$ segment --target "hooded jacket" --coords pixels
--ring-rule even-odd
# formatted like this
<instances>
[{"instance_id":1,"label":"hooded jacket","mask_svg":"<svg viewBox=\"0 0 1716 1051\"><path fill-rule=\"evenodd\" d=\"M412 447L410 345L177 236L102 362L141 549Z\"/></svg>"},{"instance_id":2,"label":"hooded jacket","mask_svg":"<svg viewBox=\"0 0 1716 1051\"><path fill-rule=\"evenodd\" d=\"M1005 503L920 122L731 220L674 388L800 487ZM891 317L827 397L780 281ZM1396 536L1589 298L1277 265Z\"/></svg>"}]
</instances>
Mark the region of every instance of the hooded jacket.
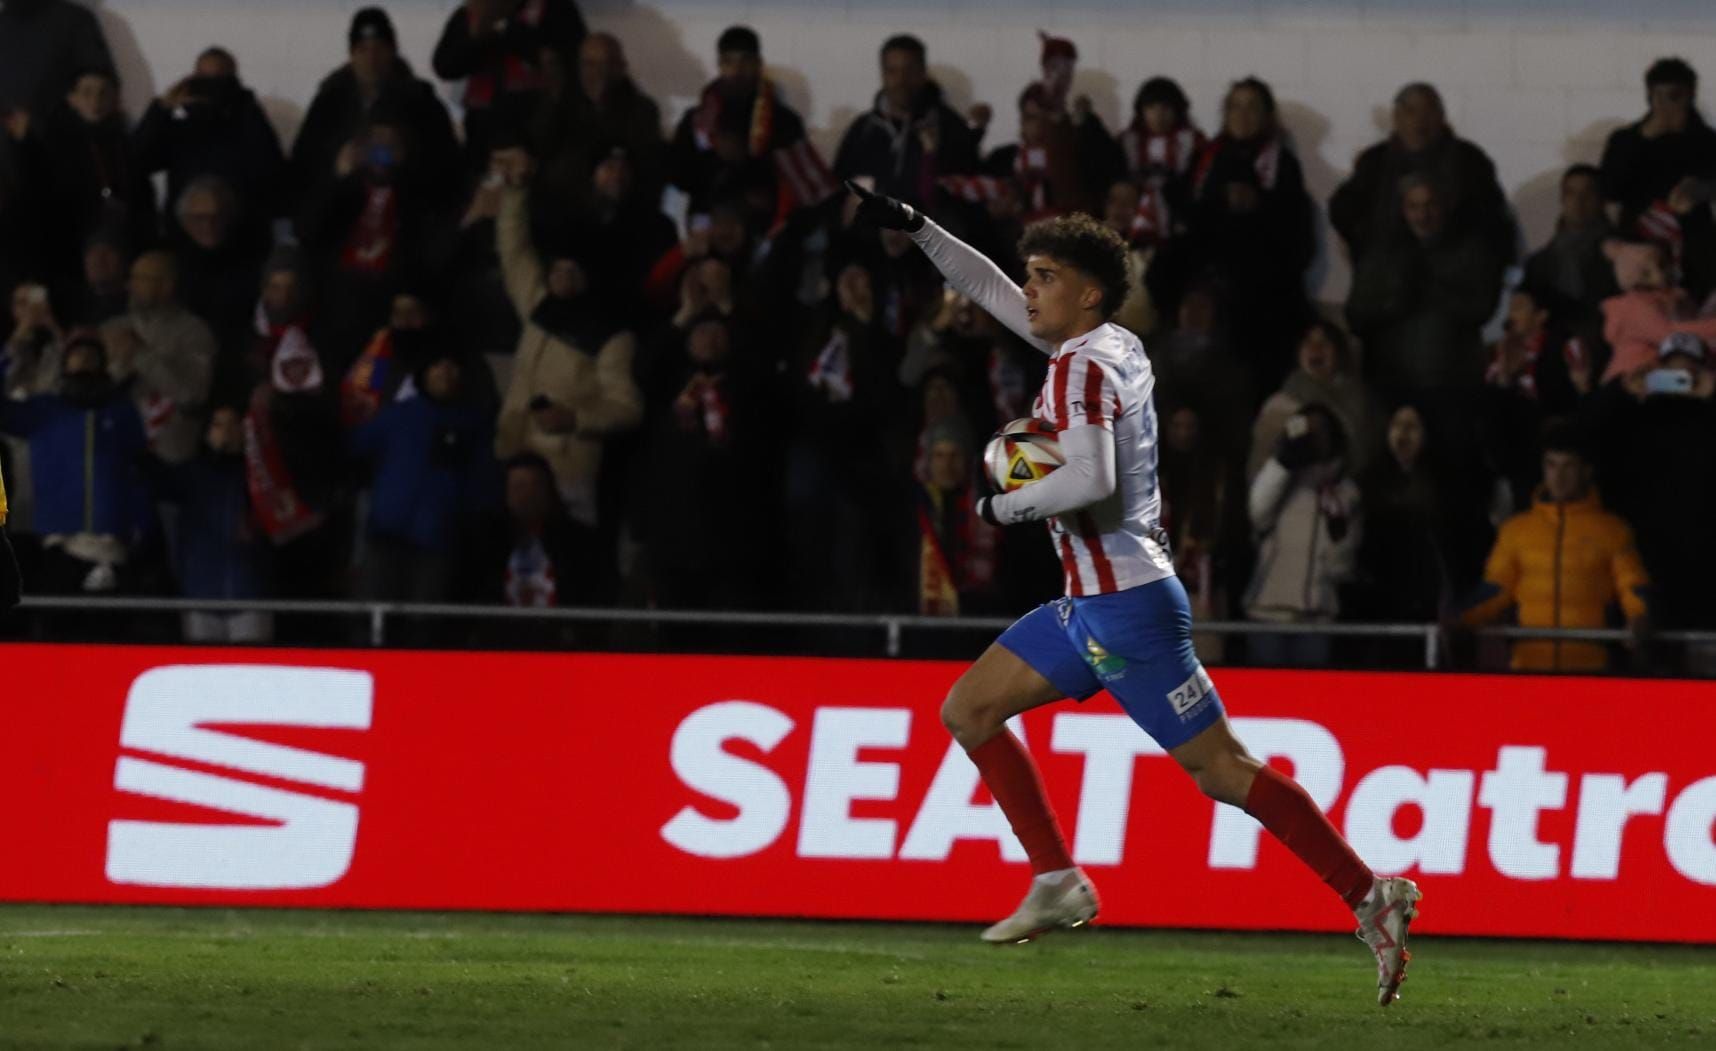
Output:
<instances>
[{"instance_id":1,"label":"hooded jacket","mask_svg":"<svg viewBox=\"0 0 1716 1051\"><path fill-rule=\"evenodd\" d=\"M1618 601L1629 620L1644 615L1646 607L1642 592L1649 581L1627 522L1604 509L1594 487L1583 498L1559 505L1540 489L1534 507L1504 522L1484 572L1483 598L1465 611L1461 620L1470 627L1492 622L1517 605L1519 625L1527 627L1598 628L1605 626L1607 607ZM1607 650L1602 644L1528 640L1513 646L1512 667L1516 670L1596 671L1607 666Z\"/></svg>"}]
</instances>

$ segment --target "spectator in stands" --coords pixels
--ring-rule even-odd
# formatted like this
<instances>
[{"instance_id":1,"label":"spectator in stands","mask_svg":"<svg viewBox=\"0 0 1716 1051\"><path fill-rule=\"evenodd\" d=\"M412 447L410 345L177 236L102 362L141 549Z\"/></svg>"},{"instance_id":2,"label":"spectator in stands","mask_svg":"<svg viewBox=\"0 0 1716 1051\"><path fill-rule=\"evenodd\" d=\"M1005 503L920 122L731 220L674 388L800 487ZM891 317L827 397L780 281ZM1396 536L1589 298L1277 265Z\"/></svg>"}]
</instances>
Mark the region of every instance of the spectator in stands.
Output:
<instances>
[{"instance_id":1,"label":"spectator in stands","mask_svg":"<svg viewBox=\"0 0 1716 1051\"><path fill-rule=\"evenodd\" d=\"M793 207L817 203L833 191L834 185L807 138L801 116L782 100L774 83L765 75L758 34L746 26L733 26L722 33L717 42L718 77L704 88L698 102L681 119L669 148L668 180L688 196L687 213L690 228L698 230L718 200L744 199L752 221L765 228Z\"/></svg>"},{"instance_id":2,"label":"spectator in stands","mask_svg":"<svg viewBox=\"0 0 1716 1051\"><path fill-rule=\"evenodd\" d=\"M176 465L159 464L150 474L156 491L164 500L181 508L175 564L181 592L190 599L252 600L270 597L270 546L257 525L247 481L242 406L220 405L211 412L197 457ZM263 643L273 638L273 614L251 610L239 612L188 611L183 615L183 635L190 642Z\"/></svg>"},{"instance_id":3,"label":"spectator in stands","mask_svg":"<svg viewBox=\"0 0 1716 1051\"><path fill-rule=\"evenodd\" d=\"M1482 383L1485 356L1480 330L1498 305L1505 259L1479 232L1451 229L1443 189L1420 174L1405 177L1400 194L1403 225L1357 259L1346 308L1347 320L1365 347L1364 370L1367 378L1388 400L1415 400L1450 445L1450 455L1471 445L1457 424L1463 405Z\"/></svg>"},{"instance_id":4,"label":"spectator in stands","mask_svg":"<svg viewBox=\"0 0 1716 1051\"><path fill-rule=\"evenodd\" d=\"M52 391L58 384L61 365L61 342L65 333L54 313L46 287L35 283L22 283L10 293L10 308L13 325L4 348L4 396L17 400Z\"/></svg>"},{"instance_id":5,"label":"spectator in stands","mask_svg":"<svg viewBox=\"0 0 1716 1051\"><path fill-rule=\"evenodd\" d=\"M373 599L436 602L450 599L455 578L454 555L495 501L492 421L467 391L461 357L443 343L426 352L413 380L417 396L392 401L350 435L352 451L374 466L360 586L363 596Z\"/></svg>"},{"instance_id":6,"label":"spectator in stands","mask_svg":"<svg viewBox=\"0 0 1716 1051\"><path fill-rule=\"evenodd\" d=\"M120 224L108 221L84 240L78 284L61 298L69 301L68 316L79 325L98 326L125 312L128 307L128 279L131 256L130 243Z\"/></svg>"},{"instance_id":7,"label":"spectator in stands","mask_svg":"<svg viewBox=\"0 0 1716 1051\"><path fill-rule=\"evenodd\" d=\"M637 181L637 166L627 147L615 144L605 152L593 170L590 188L576 212L566 213L563 201L550 212L560 212L559 218L545 222L535 211L544 198L540 191L532 191L531 225L539 242L560 240L578 244L589 257L603 259L608 291L614 298L615 311L630 319L642 305L644 288L652 267L679 243L676 225L661 211L658 194L652 198Z\"/></svg>"},{"instance_id":8,"label":"spectator in stands","mask_svg":"<svg viewBox=\"0 0 1716 1051\"><path fill-rule=\"evenodd\" d=\"M1223 131L1208 145L1195 171L1195 198L1181 263L1192 274L1211 274L1226 286L1235 343L1253 362L1259 382L1270 386L1289 370L1294 339L1310 315L1304 280L1315 250L1311 204L1298 160L1282 138L1273 92L1265 82L1250 77L1232 85L1225 100Z\"/></svg>"},{"instance_id":9,"label":"spectator in stands","mask_svg":"<svg viewBox=\"0 0 1716 1051\"><path fill-rule=\"evenodd\" d=\"M139 164L146 173L166 172L166 206L170 213L188 186L200 177L214 176L243 191L250 209L233 219L249 227L253 237L266 233L269 219L275 214L279 180L286 161L277 134L253 92L240 81L236 59L225 48L211 47L199 54L192 74L176 83L148 107L132 136Z\"/></svg>"},{"instance_id":10,"label":"spectator in stands","mask_svg":"<svg viewBox=\"0 0 1716 1051\"><path fill-rule=\"evenodd\" d=\"M247 483L261 530L273 546L276 588L282 598L325 598L346 593L344 577L352 531L346 494L347 470L335 401L327 389L325 368L307 330L309 311L297 253L279 248L265 265L256 319L256 340L249 364L257 384L249 393L245 427Z\"/></svg>"},{"instance_id":11,"label":"spectator in stands","mask_svg":"<svg viewBox=\"0 0 1716 1051\"><path fill-rule=\"evenodd\" d=\"M843 135L833 170L842 179L867 176L874 181L873 192L889 195L920 206L933 203L938 176L972 173L978 169L977 140L966 120L945 103L940 85L928 77L926 50L921 40L911 35L895 35L884 42L880 54L882 85L870 110L854 120Z\"/></svg>"},{"instance_id":12,"label":"spectator in stands","mask_svg":"<svg viewBox=\"0 0 1716 1051\"><path fill-rule=\"evenodd\" d=\"M1196 405L1167 403L1161 417L1163 422L1159 473L1163 508L1162 524L1168 533L1176 570L1187 590L1194 620L1224 619L1228 610L1228 575L1237 556L1243 554L1247 541L1234 494L1244 491L1235 466L1206 426ZM1203 654L1209 659L1220 660L1222 639L1198 639L1201 654L1205 642L1217 642L1215 651Z\"/></svg>"},{"instance_id":13,"label":"spectator in stands","mask_svg":"<svg viewBox=\"0 0 1716 1051\"><path fill-rule=\"evenodd\" d=\"M147 246L153 242L156 219L155 191L144 168L135 158L124 115L119 109L119 85L114 75L103 68L79 72L62 104L47 114L41 124L46 200L51 226L48 233L62 252L74 253L87 237L107 221L120 224L132 246Z\"/></svg>"},{"instance_id":14,"label":"spectator in stands","mask_svg":"<svg viewBox=\"0 0 1716 1051\"><path fill-rule=\"evenodd\" d=\"M1544 482L1533 508L1504 522L1485 568L1482 598L1462 612L1459 623L1468 627L1491 623L1515 607L1520 626L1538 628L1604 628L1609 606L1618 602L1631 628L1641 630L1647 612L1643 592L1649 581L1634 542L1633 531L1621 517L1605 510L1591 481L1591 469L1578 437L1564 428L1545 436L1543 462ZM1608 652L1602 644L1531 640L1514 644L1511 665L1515 670L1594 672L1608 667Z\"/></svg>"},{"instance_id":15,"label":"spectator in stands","mask_svg":"<svg viewBox=\"0 0 1716 1051\"><path fill-rule=\"evenodd\" d=\"M1208 141L1191 119L1189 101L1177 81L1159 76L1143 81L1134 98L1132 123L1118 137L1128 176L1141 187L1146 197L1155 196L1164 219L1158 221L1164 238L1172 231L1172 222L1190 214L1192 175Z\"/></svg>"},{"instance_id":16,"label":"spectator in stands","mask_svg":"<svg viewBox=\"0 0 1716 1051\"><path fill-rule=\"evenodd\" d=\"M1477 406L1481 414L1487 456L1508 482L1515 507L1528 507L1542 468L1537 448L1543 426L1550 419L1571 415L1592 389L1601 370L1592 359L1596 348L1553 321L1549 310L1529 287L1523 285L1510 293L1503 337L1491 346L1482 397Z\"/></svg>"},{"instance_id":17,"label":"spectator in stands","mask_svg":"<svg viewBox=\"0 0 1716 1051\"><path fill-rule=\"evenodd\" d=\"M555 477L549 463L535 452L523 452L504 462L504 508L487 523L466 569L470 576L470 600L486 604L537 609L604 604L613 600L614 560L598 547L595 531L569 517L558 495Z\"/></svg>"},{"instance_id":18,"label":"spectator in stands","mask_svg":"<svg viewBox=\"0 0 1716 1051\"><path fill-rule=\"evenodd\" d=\"M598 32L587 37L578 50L576 69L550 90L533 123L529 147L541 163L533 188L536 201L562 201L565 213L570 214L601 193L595 186L597 169L616 150L622 151L630 162L633 190L637 199L657 207L665 180L666 150L659 107L632 79L620 41L612 34ZM552 218L545 213L537 218L538 225Z\"/></svg>"},{"instance_id":19,"label":"spectator in stands","mask_svg":"<svg viewBox=\"0 0 1716 1051\"><path fill-rule=\"evenodd\" d=\"M1129 247L1129 293L1112 320L1142 337L1152 335L1159 323L1156 307L1145 278L1158 245L1167 234L1157 224L1166 213L1157 209L1139 183L1130 178L1115 180L1108 189L1102 213L1103 222L1126 240Z\"/></svg>"},{"instance_id":20,"label":"spectator in stands","mask_svg":"<svg viewBox=\"0 0 1716 1051\"><path fill-rule=\"evenodd\" d=\"M1348 442L1339 418L1325 406L1313 403L1289 418L1271 456L1251 484L1248 498L1249 516L1258 547L1256 564L1243 604L1249 620L1279 624L1326 624L1341 616L1341 591L1353 578L1357 551L1362 540L1362 496L1345 465ZM1318 667L1326 664L1331 651L1329 635L1271 633L1249 636L1247 649L1253 663L1281 666Z\"/></svg>"},{"instance_id":21,"label":"spectator in stands","mask_svg":"<svg viewBox=\"0 0 1716 1051\"><path fill-rule=\"evenodd\" d=\"M43 178L39 144L29 140L29 116L20 110L9 114L0 113L0 295L9 295L14 288L27 280L43 281L61 276L50 272L51 254L44 252Z\"/></svg>"},{"instance_id":22,"label":"spectator in stands","mask_svg":"<svg viewBox=\"0 0 1716 1051\"><path fill-rule=\"evenodd\" d=\"M372 420L386 404L415 393L410 380L419 370L436 337L430 330L431 305L425 294L415 290L404 290L392 298L388 325L377 332L343 378L340 389L340 415L342 427L351 430Z\"/></svg>"},{"instance_id":23,"label":"spectator in stands","mask_svg":"<svg viewBox=\"0 0 1716 1051\"><path fill-rule=\"evenodd\" d=\"M891 527L887 507L899 507L905 495L888 462L873 444L851 442L851 434L897 416L904 399L896 379L898 346L882 328L871 274L855 261L838 271L831 300L788 372L793 412L787 457L785 509L791 576L805 606L850 610L875 609L885 598L878 588L889 581Z\"/></svg>"},{"instance_id":24,"label":"spectator in stands","mask_svg":"<svg viewBox=\"0 0 1716 1051\"><path fill-rule=\"evenodd\" d=\"M1027 217L1071 211L1099 212L1110 184L1126 170L1118 145L1096 115L1088 95L1068 99L1078 55L1074 41L1040 32L1042 77L1025 88L1019 98L1019 143L990 152L982 167L990 175L1015 181Z\"/></svg>"},{"instance_id":25,"label":"spectator in stands","mask_svg":"<svg viewBox=\"0 0 1716 1051\"><path fill-rule=\"evenodd\" d=\"M1382 247L1397 224L1405 178L1415 175L1441 187L1446 227L1455 237L1475 236L1505 263L1514 257L1516 232L1493 163L1480 147L1455 135L1448 123L1440 93L1428 83L1412 83L1399 90L1393 103L1393 132L1388 139L1363 151L1355 161L1353 175L1337 189L1329 204L1331 222L1344 241L1355 265L1374 249Z\"/></svg>"},{"instance_id":26,"label":"spectator in stands","mask_svg":"<svg viewBox=\"0 0 1716 1051\"><path fill-rule=\"evenodd\" d=\"M208 402L216 355L215 337L207 324L180 304L177 295L178 272L172 255L154 250L139 257L131 267L129 312L106 323L101 329L110 374L119 388L128 392L142 420L152 453L169 464L182 463L197 453L202 433L202 414Z\"/></svg>"},{"instance_id":27,"label":"spectator in stands","mask_svg":"<svg viewBox=\"0 0 1716 1051\"><path fill-rule=\"evenodd\" d=\"M765 450L772 417L764 409L760 381L748 367L749 348L735 348L729 321L712 313L691 322L681 351L659 364L652 390L663 393L663 401L653 404L651 432L644 461L647 484L636 487L634 521L646 551L651 602L667 609L749 609L763 589L760 573L761 530L769 523L762 501L769 482L754 468Z\"/></svg>"},{"instance_id":28,"label":"spectator in stands","mask_svg":"<svg viewBox=\"0 0 1716 1051\"><path fill-rule=\"evenodd\" d=\"M588 30L574 0L467 0L449 16L433 56L434 72L444 80L464 80L463 102L466 155L472 172L486 167L491 150L520 142L543 96L544 67L550 64L563 68L573 62Z\"/></svg>"},{"instance_id":29,"label":"spectator in stands","mask_svg":"<svg viewBox=\"0 0 1716 1051\"><path fill-rule=\"evenodd\" d=\"M0 113L21 110L43 116L52 111L79 72L92 69L113 70L113 61L95 15L88 7L65 0L9 0L0 7Z\"/></svg>"},{"instance_id":30,"label":"spectator in stands","mask_svg":"<svg viewBox=\"0 0 1716 1051\"><path fill-rule=\"evenodd\" d=\"M293 142L289 172L290 193L283 194L282 212L294 215L303 197L315 194L327 183L340 178L335 160L358 145L379 112L402 128L437 201L452 199L462 183L459 148L448 112L429 83L416 77L410 65L399 55L394 26L384 10L370 6L354 13L348 34L349 61L322 80Z\"/></svg>"},{"instance_id":31,"label":"spectator in stands","mask_svg":"<svg viewBox=\"0 0 1716 1051\"><path fill-rule=\"evenodd\" d=\"M1096 170L1104 167L1101 156L1093 156L1084 148L1078 126L1063 113L1057 116L1049 90L1039 81L1028 86L1018 99L1019 129L1018 143L993 150L984 161L981 169L990 176L1011 180L1022 203L1026 221L1073 211L1095 212L1103 188L1091 184L1104 182Z\"/></svg>"},{"instance_id":32,"label":"spectator in stands","mask_svg":"<svg viewBox=\"0 0 1716 1051\"><path fill-rule=\"evenodd\" d=\"M147 447L142 423L130 401L109 377L102 340L94 333L83 329L66 337L60 390L17 401L0 398L0 431L28 439L34 504L34 528L41 538L42 560L35 588L48 593L109 592L132 589L138 574L132 559L153 532L153 517L138 465Z\"/></svg>"},{"instance_id":33,"label":"spectator in stands","mask_svg":"<svg viewBox=\"0 0 1716 1051\"><path fill-rule=\"evenodd\" d=\"M1563 173L1560 188L1561 205L1554 235L1545 245L1526 259L1522 284L1558 326L1585 329L1601 324L1601 301L1619 292L1610 260L1603 253L1603 243L1615 234L1604 210L1598 169L1588 164L1576 164Z\"/></svg>"},{"instance_id":34,"label":"spectator in stands","mask_svg":"<svg viewBox=\"0 0 1716 1051\"><path fill-rule=\"evenodd\" d=\"M1668 249L1694 299L1702 301L1716 286L1716 222L1712 222L1711 203L1716 194L1716 131L1707 124L1696 105L1697 75L1689 65L1677 58L1663 58L1652 64L1645 77L1649 110L1644 118L1611 134L1604 151L1601 167L1604 198L1619 205L1619 229L1624 235L1658 242Z\"/></svg>"},{"instance_id":35,"label":"spectator in stands","mask_svg":"<svg viewBox=\"0 0 1716 1051\"><path fill-rule=\"evenodd\" d=\"M1638 544L1652 582L1651 615L1663 627L1679 629L1716 629L1716 612L1709 599L1716 591L1716 549L1710 544L1707 523L1716 520L1716 373L1707 344L1691 333L1676 333L1663 342L1656 368L1598 390L1584 407L1599 465L1605 501L1637 529Z\"/></svg>"},{"instance_id":36,"label":"spectator in stands","mask_svg":"<svg viewBox=\"0 0 1716 1051\"><path fill-rule=\"evenodd\" d=\"M1351 613L1355 620L1421 623L1440 621L1458 597L1469 593L1491 537L1482 505L1467 498L1471 485L1436 458L1424 416L1412 403L1398 405L1388 420L1383 453L1360 480L1367 526L1358 554L1359 580Z\"/></svg>"},{"instance_id":37,"label":"spectator in stands","mask_svg":"<svg viewBox=\"0 0 1716 1051\"><path fill-rule=\"evenodd\" d=\"M1377 431L1377 415L1374 397L1354 369L1350 338L1336 323L1319 319L1306 328L1298 343L1298 367L1264 403L1252 429L1250 454L1246 463L1247 477L1253 479L1275 453L1287 422L1313 403L1336 415L1349 442L1345 460L1351 474L1360 476L1371 462Z\"/></svg>"},{"instance_id":38,"label":"spectator in stands","mask_svg":"<svg viewBox=\"0 0 1716 1051\"><path fill-rule=\"evenodd\" d=\"M193 178L179 195L172 211L174 224L166 239L176 258L179 297L190 312L206 321L215 335L222 366L235 366L248 339L254 315L252 298L260 280L262 264L267 252L266 230L242 223L246 208L234 187L219 175L204 175Z\"/></svg>"},{"instance_id":39,"label":"spectator in stands","mask_svg":"<svg viewBox=\"0 0 1716 1051\"><path fill-rule=\"evenodd\" d=\"M942 423L928 434L926 472L914 485L915 543L907 549L913 584L911 610L922 616L973 616L1002 612L998 558L1004 539L1001 531L983 520L975 511L976 489L971 440L967 432L956 424Z\"/></svg>"},{"instance_id":40,"label":"spectator in stands","mask_svg":"<svg viewBox=\"0 0 1716 1051\"><path fill-rule=\"evenodd\" d=\"M451 256L453 241L448 215L439 208L433 187L434 176L412 151L407 129L394 114L378 108L360 139L342 148L335 160L334 178L308 197L297 228L311 271L318 314L314 328L317 346L330 366L342 371L355 358L377 327L385 322L393 295L416 274L433 273Z\"/></svg>"},{"instance_id":41,"label":"spectator in stands","mask_svg":"<svg viewBox=\"0 0 1716 1051\"><path fill-rule=\"evenodd\" d=\"M61 342L66 333L54 315L46 286L23 282L10 293L12 327L0 356L4 364L2 397L17 401L56 391L61 380L62 356ZM7 502L5 525L14 533L34 531L34 498L28 440L20 437L6 437L4 441L4 492ZM4 571L3 553L0 553L0 571Z\"/></svg>"},{"instance_id":42,"label":"spectator in stands","mask_svg":"<svg viewBox=\"0 0 1716 1051\"><path fill-rule=\"evenodd\" d=\"M1207 440L1225 462L1243 464L1252 423L1259 396L1252 366L1235 348L1218 284L1206 280L1191 287L1180 299L1174 326L1148 344L1159 395L1166 403L1198 405Z\"/></svg>"},{"instance_id":43,"label":"spectator in stands","mask_svg":"<svg viewBox=\"0 0 1716 1051\"><path fill-rule=\"evenodd\" d=\"M574 519L590 527L597 524L596 486L605 441L610 435L637 427L643 416L642 397L632 373L637 339L612 308L614 293L606 282L605 261L573 247L539 256L529 241L528 168L512 167L497 223L497 245L510 297L524 326L497 428L494 451L504 460L530 450L544 457L554 470L559 495Z\"/></svg>"}]
</instances>

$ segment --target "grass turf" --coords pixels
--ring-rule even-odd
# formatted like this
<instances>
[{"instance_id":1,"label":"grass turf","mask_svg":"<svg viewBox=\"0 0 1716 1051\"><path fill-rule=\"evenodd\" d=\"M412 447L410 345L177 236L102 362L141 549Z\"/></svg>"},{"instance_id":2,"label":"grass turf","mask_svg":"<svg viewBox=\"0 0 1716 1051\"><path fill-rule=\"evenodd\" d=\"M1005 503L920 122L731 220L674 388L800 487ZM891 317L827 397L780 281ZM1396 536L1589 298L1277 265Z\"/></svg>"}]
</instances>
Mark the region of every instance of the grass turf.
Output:
<instances>
[{"instance_id":1,"label":"grass turf","mask_svg":"<svg viewBox=\"0 0 1716 1051\"><path fill-rule=\"evenodd\" d=\"M869 1047L885 1046L1019 1048L1064 1047L1381 1047L1716 1046L1716 949L1418 939L1406 998L1385 1012L1374 1006L1374 974L1362 945L1348 938L1090 930L1053 936L1027 947L992 948L976 942L974 927L478 914L307 912L0 906L0 1048Z\"/></svg>"}]
</instances>

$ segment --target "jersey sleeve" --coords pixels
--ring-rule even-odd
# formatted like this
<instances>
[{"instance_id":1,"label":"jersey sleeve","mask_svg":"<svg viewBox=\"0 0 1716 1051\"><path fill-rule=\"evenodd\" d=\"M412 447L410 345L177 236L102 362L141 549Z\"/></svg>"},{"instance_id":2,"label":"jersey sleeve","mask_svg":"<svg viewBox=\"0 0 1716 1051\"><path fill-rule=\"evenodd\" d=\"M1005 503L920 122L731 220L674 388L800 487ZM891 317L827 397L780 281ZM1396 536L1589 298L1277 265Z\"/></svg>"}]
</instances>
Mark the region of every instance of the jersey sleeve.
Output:
<instances>
[{"instance_id":1,"label":"jersey sleeve","mask_svg":"<svg viewBox=\"0 0 1716 1051\"><path fill-rule=\"evenodd\" d=\"M1116 452L1113 434L1104 428L1075 424L1061 432L1061 448L1066 457L1065 464L1041 480L1012 492L994 497L991 505L1000 521L1010 524L1042 520L1083 509L1100 502L1114 493L1117 483Z\"/></svg>"},{"instance_id":2,"label":"jersey sleeve","mask_svg":"<svg viewBox=\"0 0 1716 1051\"><path fill-rule=\"evenodd\" d=\"M927 218L922 227L909 235L954 288L971 299L980 307L1017 335L1045 353L1052 352L1052 346L1030 334L1024 295L1019 286L989 259Z\"/></svg>"},{"instance_id":3,"label":"jersey sleeve","mask_svg":"<svg viewBox=\"0 0 1716 1051\"><path fill-rule=\"evenodd\" d=\"M1086 354L1076 353L1065 358L1056 372L1051 396L1054 400L1053 410L1062 430L1088 425L1098 426L1112 431L1115 417L1119 414L1119 399L1114 384L1102 367Z\"/></svg>"}]
</instances>

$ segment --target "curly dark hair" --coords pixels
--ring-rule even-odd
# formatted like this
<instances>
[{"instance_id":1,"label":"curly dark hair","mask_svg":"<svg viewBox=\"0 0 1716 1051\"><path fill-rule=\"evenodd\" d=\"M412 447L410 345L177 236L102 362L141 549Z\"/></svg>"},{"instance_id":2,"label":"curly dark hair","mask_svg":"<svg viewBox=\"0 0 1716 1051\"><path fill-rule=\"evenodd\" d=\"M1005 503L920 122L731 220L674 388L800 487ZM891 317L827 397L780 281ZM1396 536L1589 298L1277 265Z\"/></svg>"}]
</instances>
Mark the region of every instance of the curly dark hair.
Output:
<instances>
[{"instance_id":1,"label":"curly dark hair","mask_svg":"<svg viewBox=\"0 0 1716 1051\"><path fill-rule=\"evenodd\" d=\"M1086 214L1077 213L1040 221L1027 227L1016 248L1022 260L1037 255L1046 256L1082 272L1097 282L1102 291L1101 312L1105 320L1118 311L1129 291L1129 254L1126 244L1118 233Z\"/></svg>"}]
</instances>

